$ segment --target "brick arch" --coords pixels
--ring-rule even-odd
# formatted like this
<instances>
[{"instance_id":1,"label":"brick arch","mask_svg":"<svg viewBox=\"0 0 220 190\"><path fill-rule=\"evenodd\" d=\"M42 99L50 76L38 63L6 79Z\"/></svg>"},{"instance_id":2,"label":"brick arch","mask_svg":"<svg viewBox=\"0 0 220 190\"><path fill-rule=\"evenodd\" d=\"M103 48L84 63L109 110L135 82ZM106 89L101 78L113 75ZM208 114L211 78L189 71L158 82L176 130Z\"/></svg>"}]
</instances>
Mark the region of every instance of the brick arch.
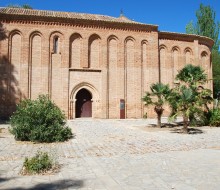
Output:
<instances>
[{"instance_id":1,"label":"brick arch","mask_svg":"<svg viewBox=\"0 0 220 190\"><path fill-rule=\"evenodd\" d=\"M21 38L21 43L22 45L23 34L20 30L16 29L13 30L9 33L8 38L9 40L8 41L9 47L13 47L12 46L12 39L14 35L19 35ZM9 59L11 62L11 48L9 50Z\"/></svg>"},{"instance_id":2,"label":"brick arch","mask_svg":"<svg viewBox=\"0 0 220 190\"><path fill-rule=\"evenodd\" d=\"M9 47L11 47L9 50L9 59L11 63L12 59L12 51L13 41L12 41L14 36L17 35L19 35L21 39L20 40L20 52L22 48L22 43L23 35L21 31L16 29L14 30L12 30L9 34L9 39L8 44L9 42ZM21 54L20 55L21 57Z\"/></svg>"},{"instance_id":3,"label":"brick arch","mask_svg":"<svg viewBox=\"0 0 220 190\"><path fill-rule=\"evenodd\" d=\"M141 43L141 48L142 60L143 63L143 50L144 52L143 48L145 44L146 46L146 50L147 52L147 48L149 44L150 43L146 40L142 40Z\"/></svg>"},{"instance_id":4,"label":"brick arch","mask_svg":"<svg viewBox=\"0 0 220 190\"><path fill-rule=\"evenodd\" d=\"M43 94L44 93L43 88L44 90L42 79L42 67L42 59L43 61L42 54L43 44L45 40L45 38L43 34L38 30L33 29L29 34L29 50L28 69L28 77L29 75L28 82L28 95L30 99L36 99L39 94ZM39 41L37 43L35 39L37 37L40 37ZM45 43L48 43L47 40ZM32 41L35 40L34 42Z\"/></svg>"},{"instance_id":5,"label":"brick arch","mask_svg":"<svg viewBox=\"0 0 220 190\"><path fill-rule=\"evenodd\" d=\"M167 51L168 51L168 49L166 45L162 44L159 46L159 50L164 49Z\"/></svg>"},{"instance_id":6,"label":"brick arch","mask_svg":"<svg viewBox=\"0 0 220 190\"><path fill-rule=\"evenodd\" d=\"M16 34L22 35L21 36L23 39L23 34L20 30L16 29L15 29L11 31L8 36L9 36L9 40L11 40L11 37Z\"/></svg>"},{"instance_id":7,"label":"brick arch","mask_svg":"<svg viewBox=\"0 0 220 190\"><path fill-rule=\"evenodd\" d=\"M58 100L59 100L61 95L63 91L62 86L62 80L61 69L63 64L64 44L64 36L61 32L57 31L52 31L49 37L49 54L50 52L49 61L49 70L48 74L49 88L49 92L51 99L57 102L57 104L60 108L61 107L63 106L61 101L56 101ZM57 50L55 53L54 49L54 45L55 41L54 41L57 36L58 38L58 46L56 50Z\"/></svg>"},{"instance_id":8,"label":"brick arch","mask_svg":"<svg viewBox=\"0 0 220 190\"><path fill-rule=\"evenodd\" d=\"M41 31L37 30L34 30L30 32L29 35L29 40L35 35L40 35L38 36L44 37Z\"/></svg>"},{"instance_id":9,"label":"brick arch","mask_svg":"<svg viewBox=\"0 0 220 190\"><path fill-rule=\"evenodd\" d=\"M36 30L32 32L29 34L29 39L30 49L31 47L33 38L36 36L41 36L39 37L43 38L43 34L39 31Z\"/></svg>"},{"instance_id":10,"label":"brick arch","mask_svg":"<svg viewBox=\"0 0 220 190\"><path fill-rule=\"evenodd\" d=\"M158 68L159 72L159 81L166 84L167 82L168 84L167 79L166 68L167 60L166 62L167 57L168 47L163 44L159 46L159 68L158 66L159 70Z\"/></svg>"},{"instance_id":11,"label":"brick arch","mask_svg":"<svg viewBox=\"0 0 220 190\"><path fill-rule=\"evenodd\" d=\"M43 41L43 38L44 40L43 35L40 31L34 30L36 31L32 31L29 35L29 43L30 47L29 48L29 53L30 51L29 56L30 56L32 45L33 42L32 41L35 36L40 36Z\"/></svg>"},{"instance_id":12,"label":"brick arch","mask_svg":"<svg viewBox=\"0 0 220 190\"><path fill-rule=\"evenodd\" d=\"M127 36L124 41L124 44L126 48L126 44L128 41L132 41L134 44L136 40L135 39L135 38L131 36Z\"/></svg>"},{"instance_id":13,"label":"brick arch","mask_svg":"<svg viewBox=\"0 0 220 190\"><path fill-rule=\"evenodd\" d=\"M141 64L143 68L143 64L148 64L146 63L147 59L146 61L147 57L147 54L149 42L146 40L142 40L141 43Z\"/></svg>"},{"instance_id":14,"label":"brick arch","mask_svg":"<svg viewBox=\"0 0 220 190\"><path fill-rule=\"evenodd\" d=\"M142 40L141 43L141 45L145 44L148 45L149 44L148 40Z\"/></svg>"},{"instance_id":15,"label":"brick arch","mask_svg":"<svg viewBox=\"0 0 220 190\"><path fill-rule=\"evenodd\" d=\"M193 54L193 52L191 48L187 47L184 49L184 53L186 54L186 52L190 52L192 56Z\"/></svg>"},{"instance_id":16,"label":"brick arch","mask_svg":"<svg viewBox=\"0 0 220 190\"><path fill-rule=\"evenodd\" d=\"M22 59L23 41L23 35L20 30L15 29L9 33L9 42L8 40L9 46L9 53L10 71L10 76L11 74L10 81L10 86L13 87L13 90L12 90L15 102L17 103L21 100L22 96L21 87L22 75L21 64L23 60Z\"/></svg>"},{"instance_id":17,"label":"brick arch","mask_svg":"<svg viewBox=\"0 0 220 190\"><path fill-rule=\"evenodd\" d=\"M82 82L82 83L77 84L72 90L70 94L70 100L74 100L75 97L78 91L84 88L85 89L89 91L92 95L92 100L99 100L100 98L98 91L92 84L86 82Z\"/></svg>"},{"instance_id":18,"label":"brick arch","mask_svg":"<svg viewBox=\"0 0 220 190\"><path fill-rule=\"evenodd\" d=\"M101 39L100 35L99 35L95 33L91 34L89 37L89 41L92 39L100 39L101 41Z\"/></svg>"},{"instance_id":19,"label":"brick arch","mask_svg":"<svg viewBox=\"0 0 220 190\"><path fill-rule=\"evenodd\" d=\"M143 68L143 65L147 65L147 58L148 44L149 44L147 40L142 40L141 43L141 64Z\"/></svg>"},{"instance_id":20,"label":"brick arch","mask_svg":"<svg viewBox=\"0 0 220 190\"><path fill-rule=\"evenodd\" d=\"M51 33L49 37L50 51L52 54L53 52L53 48L54 38L57 37L59 38L59 46L58 53L60 53L61 54L63 50L63 46L62 46L64 39L64 37L63 33L62 33L58 31L55 31L51 32Z\"/></svg>"},{"instance_id":21,"label":"brick arch","mask_svg":"<svg viewBox=\"0 0 220 190\"><path fill-rule=\"evenodd\" d=\"M81 34L76 32L72 34L71 33L69 40L70 38L70 42L72 39L79 38L77 37L83 38Z\"/></svg>"},{"instance_id":22,"label":"brick arch","mask_svg":"<svg viewBox=\"0 0 220 190\"><path fill-rule=\"evenodd\" d=\"M118 75L119 74L118 69L118 63L119 59L118 52L118 39L116 36L112 35L110 35L107 39L107 70L108 68L107 77L107 118L118 118L117 108L119 100L115 98L119 96L119 84L118 84L120 79Z\"/></svg>"},{"instance_id":23,"label":"brick arch","mask_svg":"<svg viewBox=\"0 0 220 190\"><path fill-rule=\"evenodd\" d=\"M38 31L35 31L30 34L29 39L30 48L29 49L29 65L28 63L29 69L29 98L34 99L35 99L39 96L38 95L43 93L43 88L44 90L42 79L42 41L43 43L42 35L43 34Z\"/></svg>"},{"instance_id":24,"label":"brick arch","mask_svg":"<svg viewBox=\"0 0 220 190\"><path fill-rule=\"evenodd\" d=\"M149 90L150 86L150 82L152 75L150 62L151 62L149 58L150 58L150 48L148 40L145 39L141 41L141 95L139 96L143 97L145 92ZM141 116L145 115L144 114L144 111L146 106L142 103L141 106ZM146 114L146 111L145 112Z\"/></svg>"},{"instance_id":25,"label":"brick arch","mask_svg":"<svg viewBox=\"0 0 220 190\"><path fill-rule=\"evenodd\" d=\"M101 45L100 40L101 42L101 38L100 36L96 34L92 34L92 36L91 34L88 40L88 66L91 68L98 68L100 67L101 51L101 47L100 47Z\"/></svg>"},{"instance_id":26,"label":"brick arch","mask_svg":"<svg viewBox=\"0 0 220 190\"><path fill-rule=\"evenodd\" d=\"M76 98L75 109L75 118L79 118L92 117L92 108L93 104L92 103L92 93L88 90L84 88L83 88L79 90L76 95L75 100Z\"/></svg>"},{"instance_id":27,"label":"brick arch","mask_svg":"<svg viewBox=\"0 0 220 190\"><path fill-rule=\"evenodd\" d=\"M119 38L117 36L112 34L113 35L108 36L107 38L107 42L108 42L113 39L117 40L118 42Z\"/></svg>"},{"instance_id":28,"label":"brick arch","mask_svg":"<svg viewBox=\"0 0 220 190\"><path fill-rule=\"evenodd\" d=\"M178 71L182 69L181 60L180 58L181 52L180 48L178 46L174 46L174 48L173 46L171 51L172 61L172 66L173 70L172 75L173 75L172 78L173 79L172 84L178 82L175 79L175 78L178 73Z\"/></svg>"},{"instance_id":29,"label":"brick arch","mask_svg":"<svg viewBox=\"0 0 220 190\"><path fill-rule=\"evenodd\" d=\"M72 90L70 94L69 103L69 118L71 119L75 118L75 115L76 97L77 94L80 90L85 89L91 93L92 98L91 100L93 105L92 106L92 110L93 116L92 116L93 118L97 116L95 115L98 115L98 110L100 106L99 107L100 101L100 96L97 89L92 85L91 84L86 82L82 82L82 83L77 84Z\"/></svg>"},{"instance_id":30,"label":"brick arch","mask_svg":"<svg viewBox=\"0 0 220 190\"><path fill-rule=\"evenodd\" d=\"M69 43L69 53L70 51L69 60L69 67L76 68L80 68L82 65L82 54L83 49L82 46L83 48L82 36L78 33L74 33L70 36Z\"/></svg>"},{"instance_id":31,"label":"brick arch","mask_svg":"<svg viewBox=\"0 0 220 190\"><path fill-rule=\"evenodd\" d=\"M14 36L15 35L19 35L21 38L21 46L22 44L23 35L21 31L17 29L15 29L11 31L8 36L10 37L8 38L9 40L8 39L9 47L11 47L9 50L9 59L11 63L11 59L12 47L13 43L12 45L12 39Z\"/></svg>"},{"instance_id":32,"label":"brick arch","mask_svg":"<svg viewBox=\"0 0 220 190\"><path fill-rule=\"evenodd\" d=\"M193 52L191 48L188 47L184 49L185 62L185 66L187 64L193 64Z\"/></svg>"},{"instance_id":33,"label":"brick arch","mask_svg":"<svg viewBox=\"0 0 220 190\"><path fill-rule=\"evenodd\" d=\"M133 48L135 48L135 39L133 37L129 36L125 38L124 42L125 56L125 67L127 67L127 49L128 43L130 40L133 44Z\"/></svg>"},{"instance_id":34,"label":"brick arch","mask_svg":"<svg viewBox=\"0 0 220 190\"><path fill-rule=\"evenodd\" d=\"M200 65L205 71L205 72L209 73L209 63L208 65L209 61L208 58L209 60L209 55L206 51L202 51L200 55Z\"/></svg>"},{"instance_id":35,"label":"brick arch","mask_svg":"<svg viewBox=\"0 0 220 190\"><path fill-rule=\"evenodd\" d=\"M210 55L207 51L202 51L200 55L200 61L199 65L200 65L207 75L208 83L205 84L205 87L208 88L212 88L212 82L210 80L212 77L212 68L210 58L211 60Z\"/></svg>"},{"instance_id":36,"label":"brick arch","mask_svg":"<svg viewBox=\"0 0 220 190\"><path fill-rule=\"evenodd\" d=\"M13 42L13 38L15 35L19 35L20 37L20 54L19 56L21 60L22 43L23 35L21 31L16 29L14 30L12 30L9 34L9 41L8 41L10 49L9 47L9 61L12 62L12 54Z\"/></svg>"},{"instance_id":37,"label":"brick arch","mask_svg":"<svg viewBox=\"0 0 220 190\"><path fill-rule=\"evenodd\" d=\"M142 65L146 63L146 60L145 60L147 56L148 45L149 45L148 41L146 40L142 40L141 43L141 65L144 66Z\"/></svg>"},{"instance_id":38,"label":"brick arch","mask_svg":"<svg viewBox=\"0 0 220 190\"><path fill-rule=\"evenodd\" d=\"M127 36L124 41L127 42L129 40L135 41L135 38L131 36Z\"/></svg>"},{"instance_id":39,"label":"brick arch","mask_svg":"<svg viewBox=\"0 0 220 190\"><path fill-rule=\"evenodd\" d=\"M57 30L55 30L51 32L49 36L51 37L55 35L58 35L62 37L65 35L63 33Z\"/></svg>"},{"instance_id":40,"label":"brick arch","mask_svg":"<svg viewBox=\"0 0 220 190\"><path fill-rule=\"evenodd\" d=\"M171 50L171 52L175 51L179 51L177 52L181 53L181 50L179 46L173 46Z\"/></svg>"},{"instance_id":41,"label":"brick arch","mask_svg":"<svg viewBox=\"0 0 220 190\"><path fill-rule=\"evenodd\" d=\"M205 56L209 56L208 52L206 51L202 51L200 55L201 57Z\"/></svg>"},{"instance_id":42,"label":"brick arch","mask_svg":"<svg viewBox=\"0 0 220 190\"><path fill-rule=\"evenodd\" d=\"M133 37L129 36L126 38L125 39L124 49L125 51L124 55L125 65L125 71L124 69L125 75L125 103L126 101L125 116L127 118L136 118L137 109L137 105L134 102L138 101L136 90L139 84L140 84L137 79L138 77L138 75L132 70L134 70L136 61L135 60L136 56L135 55L135 40Z\"/></svg>"}]
</instances>

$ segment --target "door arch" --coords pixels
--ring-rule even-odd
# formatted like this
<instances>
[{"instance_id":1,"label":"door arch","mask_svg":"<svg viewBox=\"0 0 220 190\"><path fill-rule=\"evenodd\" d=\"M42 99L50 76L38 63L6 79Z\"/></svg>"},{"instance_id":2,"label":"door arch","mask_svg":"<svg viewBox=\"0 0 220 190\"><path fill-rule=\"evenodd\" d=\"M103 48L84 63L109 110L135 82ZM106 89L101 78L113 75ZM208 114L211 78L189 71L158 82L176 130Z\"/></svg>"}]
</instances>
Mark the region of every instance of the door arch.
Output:
<instances>
[{"instance_id":1,"label":"door arch","mask_svg":"<svg viewBox=\"0 0 220 190\"><path fill-rule=\"evenodd\" d=\"M77 92L77 93L75 97L76 102L75 105L75 118L88 117L92 117L92 95L87 89L83 88L81 89Z\"/></svg>"},{"instance_id":2,"label":"door arch","mask_svg":"<svg viewBox=\"0 0 220 190\"><path fill-rule=\"evenodd\" d=\"M92 118L101 118L101 113L102 115L100 104L100 96L98 91L94 86L89 83L85 82L82 82L73 87L71 91L69 99L68 116L69 119L73 119L76 118L76 103L77 99L76 98L77 94L80 90L84 89L89 92L92 98L91 100L92 104Z\"/></svg>"}]
</instances>

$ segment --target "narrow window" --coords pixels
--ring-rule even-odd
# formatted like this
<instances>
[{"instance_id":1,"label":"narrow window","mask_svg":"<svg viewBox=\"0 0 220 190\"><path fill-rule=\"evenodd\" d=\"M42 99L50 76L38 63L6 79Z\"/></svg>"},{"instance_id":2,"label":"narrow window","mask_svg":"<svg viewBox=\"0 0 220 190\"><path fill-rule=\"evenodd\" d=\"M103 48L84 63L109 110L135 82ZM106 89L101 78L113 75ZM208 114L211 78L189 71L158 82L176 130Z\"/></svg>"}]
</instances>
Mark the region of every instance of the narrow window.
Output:
<instances>
[{"instance_id":1,"label":"narrow window","mask_svg":"<svg viewBox=\"0 0 220 190\"><path fill-rule=\"evenodd\" d=\"M59 38L57 37L55 37L54 40L54 45L53 49L55 54L59 53L58 52L58 42Z\"/></svg>"}]
</instances>

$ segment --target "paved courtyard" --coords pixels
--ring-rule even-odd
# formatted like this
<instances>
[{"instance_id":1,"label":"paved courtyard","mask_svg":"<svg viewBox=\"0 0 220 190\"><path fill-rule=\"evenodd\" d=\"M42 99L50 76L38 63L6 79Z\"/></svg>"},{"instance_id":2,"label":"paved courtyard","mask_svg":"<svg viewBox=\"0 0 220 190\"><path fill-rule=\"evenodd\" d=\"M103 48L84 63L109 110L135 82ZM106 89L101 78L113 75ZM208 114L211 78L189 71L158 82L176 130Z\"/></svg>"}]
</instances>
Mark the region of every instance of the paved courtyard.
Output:
<instances>
[{"instance_id":1,"label":"paved courtyard","mask_svg":"<svg viewBox=\"0 0 220 190\"><path fill-rule=\"evenodd\" d=\"M180 134L176 128L156 129L147 126L151 123L155 123L155 120L96 120L88 119L80 120L69 121L69 125L76 137L65 143L37 144L20 142L16 142L11 135L4 130L0 134L0 189L8 190L45 189L63 189L118 190L165 190L169 189L180 190L216 190L220 189L220 128L212 128L206 127L193 129L191 135ZM19 174L25 157L33 156L38 150L47 151L54 156L61 165L60 173L45 175L23 176ZM0 128L7 128L7 125L0 125Z\"/></svg>"}]
</instances>

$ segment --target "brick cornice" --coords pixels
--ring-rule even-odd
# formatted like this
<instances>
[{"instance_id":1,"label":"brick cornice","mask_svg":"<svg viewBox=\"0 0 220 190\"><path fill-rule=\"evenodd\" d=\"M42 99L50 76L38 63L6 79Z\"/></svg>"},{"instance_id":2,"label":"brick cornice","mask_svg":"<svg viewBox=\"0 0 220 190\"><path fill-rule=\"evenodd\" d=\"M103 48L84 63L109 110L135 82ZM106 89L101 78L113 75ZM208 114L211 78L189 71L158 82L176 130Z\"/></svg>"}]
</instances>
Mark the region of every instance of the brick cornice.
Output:
<instances>
[{"instance_id":1,"label":"brick cornice","mask_svg":"<svg viewBox=\"0 0 220 190\"><path fill-rule=\"evenodd\" d=\"M159 39L172 40L180 41L193 42L196 40L198 40L199 44L202 44L208 46L211 50L214 44L214 41L210 38L203 36L196 35L192 34L176 33L170 32L158 32L159 38Z\"/></svg>"},{"instance_id":2,"label":"brick cornice","mask_svg":"<svg viewBox=\"0 0 220 190\"><path fill-rule=\"evenodd\" d=\"M86 27L93 28L114 29L122 30L139 31L144 31L149 32L154 31L158 31L158 26L154 25L150 25L138 23L131 23L115 22L107 21L95 20L81 19L63 18L51 17L37 16L17 15L10 15L1 13L0 16L0 20L1 22L12 23L33 24L46 25L50 25L71 26Z\"/></svg>"}]
</instances>

